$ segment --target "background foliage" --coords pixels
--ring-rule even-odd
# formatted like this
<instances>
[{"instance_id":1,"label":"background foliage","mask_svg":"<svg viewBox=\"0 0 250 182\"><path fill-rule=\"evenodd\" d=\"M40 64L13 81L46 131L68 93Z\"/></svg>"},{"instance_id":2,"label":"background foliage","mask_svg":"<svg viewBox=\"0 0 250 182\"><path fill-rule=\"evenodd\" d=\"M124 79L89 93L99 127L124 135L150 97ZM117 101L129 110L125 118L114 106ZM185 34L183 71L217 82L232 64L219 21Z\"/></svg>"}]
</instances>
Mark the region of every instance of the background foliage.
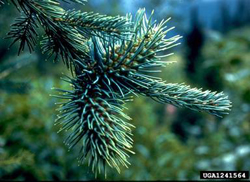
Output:
<instances>
[{"instance_id":1,"label":"background foliage","mask_svg":"<svg viewBox=\"0 0 250 182\"><path fill-rule=\"evenodd\" d=\"M168 65L160 75L169 82L185 83L198 87L226 92L233 103L232 113L222 119L219 119L204 113L198 113L185 109L178 109L170 105L160 105L144 97L136 98L135 102L127 104L129 117L133 118L133 124L137 127L133 129L134 139L133 149L137 153L129 158L131 165L128 169L123 167L120 174L113 170L108 171L107 180L130 180L199 179L199 170L249 170L250 166L250 113L250 72L249 57L250 41L249 36L250 30L249 23L250 17L246 10L239 9L243 5L249 1L240 0L234 15L227 15L227 5L222 1L216 1L219 8L220 25L213 27L205 26L199 19L189 22L190 28L185 30L185 18L177 13L183 7L182 2L170 4L171 11L165 12L160 8L167 6L164 1L135 2L137 6L146 6L148 12L154 8L160 18L166 18L171 14L173 18L172 24L180 27L176 30L185 37L181 45L176 48L175 55L169 58L177 63ZM95 179L87 165L78 166L76 158L78 154L78 149L69 151L63 144L64 133L57 133L59 126L54 126L54 121L56 117L54 104L57 100L49 95L55 92L50 88L55 87L68 89L68 85L60 80L61 72L68 73L65 67L59 62L44 61L45 57L41 53L39 46L31 56L26 49L20 56L16 56L18 47L14 46L8 50L9 40L2 40L0 42L0 175L0 179L11 179L20 180L25 179L48 180L78 180ZM100 1L90 0L82 10L92 11L95 6L95 11L115 15L122 13L123 1ZM16 11L10 6L6 5L0 7L0 37L4 37L9 29L9 25L14 19ZM189 1L193 5L189 11L192 17L199 17L199 12L196 8L200 4ZM105 179L100 174L97 179ZM112 7L112 11L107 11Z\"/></svg>"}]
</instances>

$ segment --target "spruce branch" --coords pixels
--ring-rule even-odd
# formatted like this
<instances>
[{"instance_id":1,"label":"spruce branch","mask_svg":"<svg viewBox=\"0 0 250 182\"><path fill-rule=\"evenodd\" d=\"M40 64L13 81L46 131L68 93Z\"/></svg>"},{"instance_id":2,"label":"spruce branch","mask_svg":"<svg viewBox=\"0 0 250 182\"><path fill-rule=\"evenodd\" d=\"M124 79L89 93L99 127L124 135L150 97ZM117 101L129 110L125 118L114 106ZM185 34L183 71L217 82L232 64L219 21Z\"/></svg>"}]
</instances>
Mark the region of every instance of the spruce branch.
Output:
<instances>
[{"instance_id":1,"label":"spruce branch","mask_svg":"<svg viewBox=\"0 0 250 182\"><path fill-rule=\"evenodd\" d=\"M165 24L168 20L158 23L152 20L152 14L148 20L145 14L145 10L139 10L134 19L129 18L133 25L132 30L135 34L131 34L125 39L119 39L105 35L101 38L98 36L91 37L87 44L89 52L88 53L89 57L83 60L75 60L75 78L70 81L74 88L73 92L67 91L63 98L71 100L63 104L64 105L59 109L63 112L59 116L60 122L65 125L61 129L67 129L76 126L77 130L73 130L67 141L68 145L73 146L80 140L91 149L92 156L89 160L93 170L100 168L100 163L94 161L102 161L103 165L107 164L114 167L119 171L118 165L127 163L125 159L121 161L121 156L117 156L112 155L112 161L120 161L120 163L115 162L110 165L110 160L103 160L103 156L99 151L98 146L89 142L90 135L84 133L89 133L92 129L96 127L95 134L90 133L95 137L98 133L107 134L107 129L102 130L98 127L100 123L107 128L115 126L110 123L114 123L124 129L131 125L119 120L117 124L115 117L124 115L122 111L116 112L112 112L113 104L116 105L126 98L132 93L147 96L158 102L165 103L169 103L179 107L184 107L198 111L205 111L209 113L220 117L230 111L231 103L224 94L209 91L205 91L180 84L167 84L158 77L152 76L150 73L158 71L168 63L161 60L164 57L172 55L164 52L178 44L177 42L180 36L176 36L171 38L166 38L166 33L172 29L165 26ZM120 141L113 140L115 146L120 145L119 141L130 144L128 148L132 147L132 142L126 137L129 135L119 135ZM96 117L102 115L110 115L107 120ZM88 151L82 149L81 154L86 157ZM119 132L126 133L126 130L118 129ZM114 135L109 133L114 130L109 130L108 136ZM82 121L87 124L79 126ZM120 103L117 107L121 107ZM124 149L124 146L119 149ZM121 151L116 152L121 154Z\"/></svg>"},{"instance_id":2,"label":"spruce branch","mask_svg":"<svg viewBox=\"0 0 250 182\"><path fill-rule=\"evenodd\" d=\"M101 31L109 35L114 35L118 36L123 34L123 28L126 29L129 25L124 17L112 17L104 15L100 15L93 13L82 13L78 11L70 10L72 11L67 11L60 7L59 1L53 0L45 0L41 1L35 0L11 0L11 1L19 11L24 13L28 17L30 22L37 22L44 29L45 35L42 44L43 52L48 54L50 56L48 57L55 56L54 59L61 58L67 66L67 67L72 69L73 64L75 59L82 60L89 55L87 55L88 50L85 44L91 35L88 35L88 33L93 32L97 33ZM31 32L38 27L29 26L26 31ZM101 19L97 22L93 22L96 18ZM19 40L23 37L12 37ZM77 0L73 2L83 2L83 1ZM23 50L24 46L19 49ZM28 30L29 27L32 30Z\"/></svg>"},{"instance_id":3,"label":"spruce branch","mask_svg":"<svg viewBox=\"0 0 250 182\"><path fill-rule=\"evenodd\" d=\"M10 32L7 34L7 38L12 38L14 39L11 45L12 46L15 42L20 41L19 51L18 52L18 56L24 49L26 44L27 44L29 51L32 52L37 43L37 39L36 39L38 35L36 28L38 28L38 26L37 24L32 17L33 15L31 12L28 16L24 15L16 19L16 23L13 24L12 23Z\"/></svg>"},{"instance_id":4,"label":"spruce branch","mask_svg":"<svg viewBox=\"0 0 250 182\"><path fill-rule=\"evenodd\" d=\"M92 36L96 35L100 36L104 33L105 35L118 37L118 38L131 33L129 27L132 25L129 22L127 17L117 16L114 17L105 15L100 15L99 13L89 12L84 12L72 10L68 10L61 19L56 20L64 24L67 24L75 28L85 37L89 38Z\"/></svg>"},{"instance_id":5,"label":"spruce branch","mask_svg":"<svg viewBox=\"0 0 250 182\"><path fill-rule=\"evenodd\" d=\"M75 59L84 59L84 56L86 56L86 47L84 43L86 40L81 34L76 31L78 30L73 29L68 26L62 26L55 21L54 20L62 17L65 12L60 6L59 2L51 0L47 0L39 1L35 0L29 1L20 1L12 0L13 4L22 12L28 17L34 20L32 21L37 21L40 26L44 29L45 33L44 38L42 42L42 48L43 52L48 54L49 57L55 55L54 59L56 59L60 56L63 61L67 66L67 67L72 68L72 64ZM32 13L35 16L31 16Z\"/></svg>"},{"instance_id":6,"label":"spruce branch","mask_svg":"<svg viewBox=\"0 0 250 182\"><path fill-rule=\"evenodd\" d=\"M136 15L133 29L135 33L129 40L116 40L112 37L108 39L92 38L89 44L89 51L90 59L86 61L87 63L82 62L79 68L85 77L87 72L94 78L95 83L100 84L102 88L118 94L122 97L126 96L130 93L141 94L149 97L162 103L169 103L179 107L184 107L199 111L205 111L209 113L220 117L225 114L227 114L231 107L231 103L223 93L219 93L208 91L202 91L201 89L191 88L182 84L167 84L161 80L161 78L150 75L149 73L160 71L159 68L164 67L168 63L161 60L163 58L172 54L164 54L160 56L157 54L167 50L179 44L177 42L180 36L176 36L168 39L165 38L166 34L172 28L167 28L163 25L168 21L163 21L158 24L152 21L152 14L148 20L145 14L145 11L141 8Z\"/></svg>"},{"instance_id":7,"label":"spruce branch","mask_svg":"<svg viewBox=\"0 0 250 182\"><path fill-rule=\"evenodd\" d=\"M151 85L151 89L145 91L145 95L146 95L155 100L161 103L168 103L178 107L183 107L188 108L192 110L199 111L204 111L216 116L221 117L226 114L230 111L231 103L228 99L227 95L226 97L221 91L220 93L214 92L208 91L210 90L202 91L201 89L193 88L189 88L191 87L183 84L174 84L168 83L168 84L161 82L156 82Z\"/></svg>"},{"instance_id":8,"label":"spruce branch","mask_svg":"<svg viewBox=\"0 0 250 182\"><path fill-rule=\"evenodd\" d=\"M160 79L144 73L152 72L156 72L159 67L164 66L170 62L161 61L161 57L172 55L170 54L160 56L156 54L167 50L179 44L177 42L181 36L177 36L166 39L165 37L166 33L172 29L164 26L164 25L168 20L162 22L158 24L156 22L152 22L152 14L148 21L144 9L140 9L136 15L133 21L130 17L130 21L134 23L134 27L132 29L134 34L130 35L125 39L122 40L109 37L102 39L94 36L88 43L89 48L89 59L82 61L79 65L79 74L85 71L90 72L94 75L98 75L97 77L99 82L104 85L110 90L118 90L122 96L135 91L140 92L137 87L143 87L148 88L149 83L144 82L142 86L142 82L138 79L139 77L146 78Z\"/></svg>"},{"instance_id":9,"label":"spruce branch","mask_svg":"<svg viewBox=\"0 0 250 182\"><path fill-rule=\"evenodd\" d=\"M60 131L65 130L71 132L65 142L69 147L69 149L73 148L80 140L81 148L79 156L79 162L83 163L87 158L93 172L97 173L98 172L105 171L106 175L106 167L107 163L111 167L116 169L120 172L119 166L122 165L128 167L129 163L126 159L130 156L126 153L133 153L130 149L132 146L133 141L131 138L131 129L132 125L123 120L126 119L131 120L128 116L123 113L124 105L124 99L114 99L110 98L110 93L103 90L97 85L93 84L91 80L85 77L79 77L75 79L63 78L68 82L72 84L74 90L69 91L58 89L62 94L55 97L70 100L59 104L62 106L59 108L60 114L55 124L59 123L63 125Z\"/></svg>"},{"instance_id":10,"label":"spruce branch","mask_svg":"<svg viewBox=\"0 0 250 182\"><path fill-rule=\"evenodd\" d=\"M60 57L72 72L73 78L63 79L72 85L72 90L63 90L57 89L61 94L56 97L66 100L59 104L59 115L56 122L62 125L61 130L70 131L69 135L65 142L71 149L80 142L82 146L80 152L79 162L83 163L87 158L92 169L95 173L105 171L106 165L113 167L120 171L119 166L130 164L127 160L132 147L131 130L132 125L124 120L129 118L124 112L124 103L128 101L131 94L147 96L161 103L169 103L179 107L184 107L198 111L204 111L217 116L227 114L231 107L231 103L224 94L194 88L181 84L172 84L166 83L152 73L158 72L170 62L162 59L173 54L168 51L173 47L178 45L179 35L167 39L166 34L174 28L165 26L169 19L158 22L153 20L153 13L147 18L144 8L139 10L134 18L130 15L123 17L112 17L95 13L85 13L73 10L67 11L62 8L58 0L10 0L23 15L12 27L9 36L16 41L21 40L19 52L23 50L25 45L32 51L35 44L36 31L39 25L43 28L45 33L42 43L42 49L50 56ZM64 0L65 2L84 3L84 0Z\"/></svg>"}]
</instances>

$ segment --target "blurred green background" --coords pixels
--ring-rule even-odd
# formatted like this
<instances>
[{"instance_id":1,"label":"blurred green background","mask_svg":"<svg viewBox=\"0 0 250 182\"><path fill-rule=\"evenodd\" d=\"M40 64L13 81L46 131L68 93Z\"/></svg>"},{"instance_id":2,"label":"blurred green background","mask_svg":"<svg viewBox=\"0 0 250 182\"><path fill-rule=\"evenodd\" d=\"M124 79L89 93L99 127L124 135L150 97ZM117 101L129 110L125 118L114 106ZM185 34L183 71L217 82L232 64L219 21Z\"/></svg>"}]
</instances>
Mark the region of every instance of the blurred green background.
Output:
<instances>
[{"instance_id":1,"label":"blurred green background","mask_svg":"<svg viewBox=\"0 0 250 182\"><path fill-rule=\"evenodd\" d=\"M167 59L176 62L167 66L159 75L168 82L183 83L215 91L224 91L229 97L233 104L232 111L222 119L206 114L178 108L167 104L163 105L143 97L135 98L135 102L127 104L128 110L126 111L133 119L132 123L137 127L133 130L134 145L133 150L137 153L129 159L131 166L127 169L123 167L120 175L113 169L108 170L107 180L199 180L199 170L250 170L250 35L250 0L244 0L143 0L89 0L86 6L79 8L85 11L93 11L113 15L135 12L139 7L146 7L147 13L154 9L156 19L160 20L173 17L169 25L177 28L168 36L179 34L185 37L181 40L182 44L174 49L175 55ZM57 114L55 104L58 100L49 95L55 93L51 87L70 88L68 84L60 80L61 74L71 75L61 62L46 61L46 55L42 55L39 45L31 55L27 50L17 57L18 44L8 49L11 42L9 39L3 39L8 31L10 25L18 14L13 6L6 4L0 7L0 151L0 179L17 180L85 180L96 179L87 165L79 166L76 159L78 152L77 147L70 151L63 144L66 133L57 133L60 126L53 126ZM98 179L104 180L104 175L98 175ZM64 4L65 8L72 8L71 6Z\"/></svg>"}]
</instances>

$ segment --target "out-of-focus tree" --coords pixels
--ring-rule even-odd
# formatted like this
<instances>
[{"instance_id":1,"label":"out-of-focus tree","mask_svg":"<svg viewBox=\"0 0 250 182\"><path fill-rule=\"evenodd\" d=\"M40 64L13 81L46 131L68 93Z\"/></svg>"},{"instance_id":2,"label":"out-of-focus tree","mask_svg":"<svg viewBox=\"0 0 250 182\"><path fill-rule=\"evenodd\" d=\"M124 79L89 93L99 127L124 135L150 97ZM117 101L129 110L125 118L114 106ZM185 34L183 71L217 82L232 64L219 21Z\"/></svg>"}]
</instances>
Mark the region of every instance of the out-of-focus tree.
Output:
<instances>
[{"instance_id":1,"label":"out-of-focus tree","mask_svg":"<svg viewBox=\"0 0 250 182\"><path fill-rule=\"evenodd\" d=\"M223 1L218 1L219 9L219 16L214 17L213 24L212 26L214 30L221 31L219 32L226 33L234 29L236 29L240 27L243 27L250 24L250 2L247 0L240 0L234 1L235 6L235 10L233 13L229 13L231 12L231 8L229 5L230 1L226 1L222 0Z\"/></svg>"}]
</instances>

